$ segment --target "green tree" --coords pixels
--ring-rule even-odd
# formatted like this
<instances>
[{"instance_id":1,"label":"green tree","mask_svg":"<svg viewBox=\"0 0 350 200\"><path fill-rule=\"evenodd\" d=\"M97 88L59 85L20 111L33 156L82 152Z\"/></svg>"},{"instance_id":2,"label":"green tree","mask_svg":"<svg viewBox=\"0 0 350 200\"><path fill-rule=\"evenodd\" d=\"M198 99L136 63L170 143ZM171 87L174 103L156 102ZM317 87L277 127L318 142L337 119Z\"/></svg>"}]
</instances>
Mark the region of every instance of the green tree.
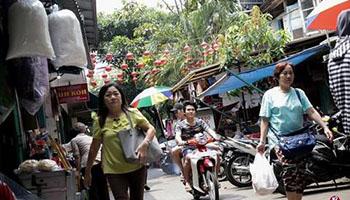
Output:
<instances>
[{"instance_id":1,"label":"green tree","mask_svg":"<svg viewBox=\"0 0 350 200\"><path fill-rule=\"evenodd\" d=\"M245 13L234 0L174 0L175 7L167 6L170 12L164 12L133 3L126 3L122 9L110 15L100 14L98 19L100 38L100 53L112 52L120 64L128 51L136 54L137 62L142 62L147 65L142 70L145 83L149 85L154 84L172 86L185 76L190 70L217 62L231 66L238 62L250 68L259 66L280 58L283 54L283 49L290 37L283 31L275 31L269 26L271 18L269 14L262 14L258 7L254 7L250 14ZM149 57L143 57L141 53L146 50L151 51L153 55ZM154 61L164 59L166 63L155 67ZM206 48L201 47L204 41L210 46ZM214 44L218 47L215 51L210 51ZM156 73L146 73L156 69L160 71ZM190 50L183 50L187 44ZM170 52L164 55L164 51Z\"/></svg>"}]
</instances>

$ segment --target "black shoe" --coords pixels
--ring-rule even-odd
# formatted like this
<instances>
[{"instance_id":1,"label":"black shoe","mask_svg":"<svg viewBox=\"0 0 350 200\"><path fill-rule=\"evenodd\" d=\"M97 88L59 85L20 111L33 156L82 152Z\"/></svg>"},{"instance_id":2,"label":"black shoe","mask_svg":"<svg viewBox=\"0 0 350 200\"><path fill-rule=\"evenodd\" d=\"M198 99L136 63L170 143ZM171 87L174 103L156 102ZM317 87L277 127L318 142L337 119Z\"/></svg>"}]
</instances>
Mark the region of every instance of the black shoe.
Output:
<instances>
[{"instance_id":1,"label":"black shoe","mask_svg":"<svg viewBox=\"0 0 350 200\"><path fill-rule=\"evenodd\" d=\"M147 191L149 191L151 189L148 185L144 185L144 189Z\"/></svg>"}]
</instances>

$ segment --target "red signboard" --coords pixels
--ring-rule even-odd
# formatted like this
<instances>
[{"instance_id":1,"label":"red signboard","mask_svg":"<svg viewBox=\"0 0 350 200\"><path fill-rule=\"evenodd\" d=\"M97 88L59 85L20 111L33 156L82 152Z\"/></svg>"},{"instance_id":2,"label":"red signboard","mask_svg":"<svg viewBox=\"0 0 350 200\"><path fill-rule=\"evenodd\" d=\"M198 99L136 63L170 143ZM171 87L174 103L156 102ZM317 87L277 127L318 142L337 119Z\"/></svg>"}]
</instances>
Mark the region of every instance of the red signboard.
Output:
<instances>
[{"instance_id":1,"label":"red signboard","mask_svg":"<svg viewBox=\"0 0 350 200\"><path fill-rule=\"evenodd\" d=\"M78 84L76 85L72 85L55 87L53 88L56 92L58 99L59 104L72 103L84 102L89 101L89 95L88 91L87 84Z\"/></svg>"}]
</instances>

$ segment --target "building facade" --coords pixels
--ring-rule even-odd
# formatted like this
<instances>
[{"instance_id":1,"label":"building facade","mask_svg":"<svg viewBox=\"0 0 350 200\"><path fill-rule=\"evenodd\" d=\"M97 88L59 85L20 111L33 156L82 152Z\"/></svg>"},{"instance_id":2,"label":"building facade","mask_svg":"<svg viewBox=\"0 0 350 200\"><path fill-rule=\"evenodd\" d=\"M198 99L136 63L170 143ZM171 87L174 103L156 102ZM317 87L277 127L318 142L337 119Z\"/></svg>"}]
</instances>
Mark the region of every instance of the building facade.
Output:
<instances>
[{"instance_id":1,"label":"building facade","mask_svg":"<svg viewBox=\"0 0 350 200\"><path fill-rule=\"evenodd\" d=\"M307 17L312 11L322 0L265 0L261 6L261 10L265 13L270 13L273 18L271 25L275 30L282 29L286 30L291 36L292 40L296 40L298 39L310 37L321 33L318 31L313 31L307 30L305 23Z\"/></svg>"}]
</instances>

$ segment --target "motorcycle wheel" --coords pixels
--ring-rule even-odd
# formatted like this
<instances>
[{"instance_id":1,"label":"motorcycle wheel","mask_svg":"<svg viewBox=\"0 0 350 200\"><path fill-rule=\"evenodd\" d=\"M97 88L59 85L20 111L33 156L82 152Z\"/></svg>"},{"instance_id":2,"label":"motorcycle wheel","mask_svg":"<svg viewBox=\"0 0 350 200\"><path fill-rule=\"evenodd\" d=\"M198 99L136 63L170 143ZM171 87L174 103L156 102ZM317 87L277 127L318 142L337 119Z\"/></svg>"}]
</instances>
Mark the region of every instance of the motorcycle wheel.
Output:
<instances>
[{"instance_id":1,"label":"motorcycle wheel","mask_svg":"<svg viewBox=\"0 0 350 200\"><path fill-rule=\"evenodd\" d=\"M223 163L220 164L220 169L218 175L218 181L221 182L226 180L227 178L225 170L226 169L226 165Z\"/></svg>"},{"instance_id":2,"label":"motorcycle wheel","mask_svg":"<svg viewBox=\"0 0 350 200\"><path fill-rule=\"evenodd\" d=\"M214 172L208 171L207 170L206 177L208 186L208 190L209 198L211 200L219 200L219 191L218 180Z\"/></svg>"},{"instance_id":3,"label":"motorcycle wheel","mask_svg":"<svg viewBox=\"0 0 350 200\"><path fill-rule=\"evenodd\" d=\"M238 187L247 187L251 185L252 183L252 179L251 175L249 171L249 163L254 161L252 156L244 155L240 155L230 159L228 164L226 168L226 176L230 183ZM239 172L237 169L237 167L243 167L247 169L248 170Z\"/></svg>"}]
</instances>

